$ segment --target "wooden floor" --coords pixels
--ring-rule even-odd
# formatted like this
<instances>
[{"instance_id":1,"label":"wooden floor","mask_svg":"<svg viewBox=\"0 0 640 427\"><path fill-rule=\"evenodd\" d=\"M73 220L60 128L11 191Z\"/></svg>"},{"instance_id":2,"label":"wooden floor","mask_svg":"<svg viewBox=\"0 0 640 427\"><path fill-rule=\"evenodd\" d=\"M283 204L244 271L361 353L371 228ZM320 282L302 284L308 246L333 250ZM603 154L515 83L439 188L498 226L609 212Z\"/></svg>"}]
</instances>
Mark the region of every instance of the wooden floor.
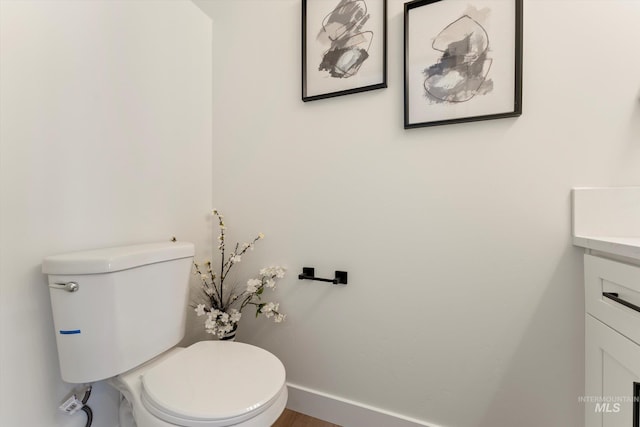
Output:
<instances>
[{"instance_id":1,"label":"wooden floor","mask_svg":"<svg viewBox=\"0 0 640 427\"><path fill-rule=\"evenodd\" d=\"M286 408L283 413L272 427L341 427L337 425L327 422L299 413L292 411Z\"/></svg>"}]
</instances>

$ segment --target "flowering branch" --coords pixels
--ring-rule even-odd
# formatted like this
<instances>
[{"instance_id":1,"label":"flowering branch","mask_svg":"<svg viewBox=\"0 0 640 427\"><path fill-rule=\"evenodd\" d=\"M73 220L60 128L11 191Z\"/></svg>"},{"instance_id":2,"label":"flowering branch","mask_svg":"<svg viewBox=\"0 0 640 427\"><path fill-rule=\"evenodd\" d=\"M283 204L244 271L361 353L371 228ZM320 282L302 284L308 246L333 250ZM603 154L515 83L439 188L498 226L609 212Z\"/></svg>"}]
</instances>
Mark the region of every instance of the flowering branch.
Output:
<instances>
[{"instance_id":1,"label":"flowering branch","mask_svg":"<svg viewBox=\"0 0 640 427\"><path fill-rule=\"evenodd\" d=\"M225 301L224 282L233 266L241 261L243 255L249 250L253 250L256 242L264 238L264 234L260 233L249 243L236 244L234 250L226 258L225 249L225 229L224 216L215 209L211 213L217 217L220 231L218 238L218 249L221 255L219 276L214 272L210 261L205 262L207 273L203 273L199 265L194 262L194 272L200 276L201 284L205 302L197 304L194 308L198 316L206 315L205 326L206 332L216 335L221 338L226 334L235 330L240 319L242 310L250 305L256 307L256 317L262 313L268 318L273 317L276 323L280 323L285 319L286 315L279 312L279 304L271 302L262 302L261 297L265 288L274 289L277 281L285 276L285 269L278 266L273 266L261 269L258 278L249 279L246 289L238 294L231 294ZM232 307L237 302L238 309Z\"/></svg>"}]
</instances>

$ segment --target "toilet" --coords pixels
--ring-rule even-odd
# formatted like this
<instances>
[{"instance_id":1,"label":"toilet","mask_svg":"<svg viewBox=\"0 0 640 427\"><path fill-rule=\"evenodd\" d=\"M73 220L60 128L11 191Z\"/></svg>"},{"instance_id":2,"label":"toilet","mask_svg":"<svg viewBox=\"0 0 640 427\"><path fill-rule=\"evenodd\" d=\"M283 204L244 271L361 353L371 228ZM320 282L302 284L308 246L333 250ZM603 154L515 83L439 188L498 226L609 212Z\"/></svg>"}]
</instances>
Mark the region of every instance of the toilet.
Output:
<instances>
[{"instance_id":1,"label":"toilet","mask_svg":"<svg viewBox=\"0 0 640 427\"><path fill-rule=\"evenodd\" d=\"M188 300L189 279L194 253L194 244L183 242L166 242L101 249L50 256L43 259L42 270L48 277L55 332L62 380L72 383L89 383L103 380L121 392L120 427L222 427L227 426L250 427L270 427L284 410L288 397L284 367L280 360L266 350L244 343L221 341L200 341L188 347L175 347L184 338Z\"/></svg>"}]
</instances>

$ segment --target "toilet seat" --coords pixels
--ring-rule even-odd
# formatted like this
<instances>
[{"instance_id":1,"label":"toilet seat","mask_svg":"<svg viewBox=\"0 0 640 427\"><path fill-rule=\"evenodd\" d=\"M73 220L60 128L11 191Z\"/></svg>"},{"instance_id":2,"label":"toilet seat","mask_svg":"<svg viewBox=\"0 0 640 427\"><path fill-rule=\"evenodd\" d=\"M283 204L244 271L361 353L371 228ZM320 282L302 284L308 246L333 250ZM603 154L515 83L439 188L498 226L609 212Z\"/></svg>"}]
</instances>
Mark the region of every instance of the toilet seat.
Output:
<instances>
[{"instance_id":1,"label":"toilet seat","mask_svg":"<svg viewBox=\"0 0 640 427\"><path fill-rule=\"evenodd\" d=\"M141 378L141 399L145 408L156 417L173 424L186 427L217 427L233 425L252 418L269 408L286 391L284 366L274 355L260 348L241 343L216 341L204 341L195 344L162 360L146 371Z\"/></svg>"}]
</instances>

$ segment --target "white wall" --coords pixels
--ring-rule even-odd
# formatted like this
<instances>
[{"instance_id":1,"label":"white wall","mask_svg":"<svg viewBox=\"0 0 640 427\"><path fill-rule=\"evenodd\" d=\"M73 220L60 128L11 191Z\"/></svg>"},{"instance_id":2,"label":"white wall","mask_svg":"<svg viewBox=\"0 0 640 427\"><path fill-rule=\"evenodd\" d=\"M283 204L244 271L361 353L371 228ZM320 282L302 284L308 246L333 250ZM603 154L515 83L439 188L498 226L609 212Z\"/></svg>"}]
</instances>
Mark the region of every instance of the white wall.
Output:
<instances>
[{"instance_id":1,"label":"white wall","mask_svg":"<svg viewBox=\"0 0 640 427\"><path fill-rule=\"evenodd\" d=\"M402 129L402 63L403 1L390 0L388 9L389 89L306 103L300 101L300 2L296 0L203 0L196 3L213 18L214 205L225 212L230 235L242 241L260 230L268 236L245 262L244 276L263 264L284 263L291 271L275 296L289 317L281 327L247 315L238 337L270 349L284 361L290 383L448 427L499 427L582 426L582 408L577 397L583 394L583 304L581 252L570 243L570 188L640 184L640 56L636 55L640 31L640 2L624 0L524 1L524 114L518 118L408 130ZM344 288L296 280L302 266L314 266L320 276L331 276L336 268L348 270L350 283Z\"/></svg>"},{"instance_id":2,"label":"white wall","mask_svg":"<svg viewBox=\"0 0 640 427\"><path fill-rule=\"evenodd\" d=\"M0 2L0 388L0 425L83 426L84 417L59 415L55 407L71 388L59 379L46 282L39 270L42 256L63 251L163 239L174 235L207 247L210 223L203 217L211 206L211 137L214 142L213 203L226 214L231 238L245 240L262 230L268 237L243 263L245 276L263 264L284 263L291 271L275 295L290 318L280 326L245 316L239 338L267 347L284 361L291 383L448 427L581 426L583 327L580 251L570 246L569 191L572 186L638 184L640 180L640 60L636 53L640 2L620 0L525 1L525 60L524 115L518 118L407 131L402 129L402 1L389 0L389 89L304 104L300 101L299 0L200 0L196 3L214 22L187 1L5 1ZM319 275L329 276L335 268L349 270L350 284L344 288L295 280L301 266L315 266ZM115 396L100 384L92 401L97 413L95 427L113 426ZM324 138L329 126L340 129L341 138Z\"/></svg>"},{"instance_id":3,"label":"white wall","mask_svg":"<svg viewBox=\"0 0 640 427\"><path fill-rule=\"evenodd\" d=\"M200 252L212 243L207 215L211 206L211 115L211 20L189 1L1 1L0 6L0 124L0 259L1 367L0 426L85 426L84 413L69 417L56 411L59 403L73 387L60 379L46 278L39 271L43 256L62 252L122 244L169 240L172 236L197 243ZM116 395L99 383L90 401L95 413L94 427L116 426ZM150 289L149 304L140 310L152 310L153 294Z\"/></svg>"}]
</instances>

